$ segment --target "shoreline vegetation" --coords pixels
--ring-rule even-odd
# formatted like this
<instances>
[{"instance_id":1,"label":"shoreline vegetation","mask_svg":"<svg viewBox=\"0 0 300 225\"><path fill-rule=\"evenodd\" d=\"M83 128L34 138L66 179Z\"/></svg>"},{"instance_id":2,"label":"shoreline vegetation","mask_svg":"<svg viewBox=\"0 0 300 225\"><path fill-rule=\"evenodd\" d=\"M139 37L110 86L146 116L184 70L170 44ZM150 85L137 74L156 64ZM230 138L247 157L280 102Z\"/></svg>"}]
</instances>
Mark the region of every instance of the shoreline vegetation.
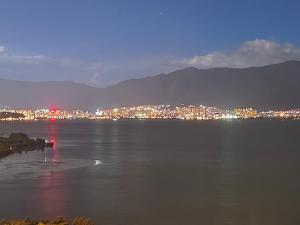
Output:
<instances>
[{"instance_id":1,"label":"shoreline vegetation","mask_svg":"<svg viewBox=\"0 0 300 225\"><path fill-rule=\"evenodd\" d=\"M20 133L11 133L10 136L6 137L0 137L0 158L2 158L15 153L19 153L24 152L38 150L43 150L46 148L53 148L53 143L41 138L30 139L27 135L28 134Z\"/></svg>"},{"instance_id":2,"label":"shoreline vegetation","mask_svg":"<svg viewBox=\"0 0 300 225\"><path fill-rule=\"evenodd\" d=\"M81 217L77 217L72 220L69 221L62 217L57 217L57 218L51 221L47 219L43 220L32 220L28 218L23 220L4 220L0 221L0 225L96 225L93 221L87 218Z\"/></svg>"}]
</instances>

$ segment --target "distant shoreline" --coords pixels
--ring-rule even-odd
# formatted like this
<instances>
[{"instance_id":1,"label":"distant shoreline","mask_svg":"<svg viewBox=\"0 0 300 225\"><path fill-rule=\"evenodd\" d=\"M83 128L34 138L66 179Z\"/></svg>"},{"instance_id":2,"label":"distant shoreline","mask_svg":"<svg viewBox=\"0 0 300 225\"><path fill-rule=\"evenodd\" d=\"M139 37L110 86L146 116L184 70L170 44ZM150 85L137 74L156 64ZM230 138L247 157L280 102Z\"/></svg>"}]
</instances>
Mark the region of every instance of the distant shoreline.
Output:
<instances>
[{"instance_id":1,"label":"distant shoreline","mask_svg":"<svg viewBox=\"0 0 300 225\"><path fill-rule=\"evenodd\" d=\"M27 120L22 120L24 119L18 120L0 120L0 124L2 121L3 123L8 122L8 123L19 122L41 122L39 121L46 122L67 121L229 121L227 120L234 121L263 121L261 120L268 121L296 121L300 120L300 118L264 118L258 117L260 118L238 118L218 119L189 119L169 118L128 118L108 119L87 119L89 118L83 119L56 119L55 121L51 121L48 119Z\"/></svg>"}]
</instances>

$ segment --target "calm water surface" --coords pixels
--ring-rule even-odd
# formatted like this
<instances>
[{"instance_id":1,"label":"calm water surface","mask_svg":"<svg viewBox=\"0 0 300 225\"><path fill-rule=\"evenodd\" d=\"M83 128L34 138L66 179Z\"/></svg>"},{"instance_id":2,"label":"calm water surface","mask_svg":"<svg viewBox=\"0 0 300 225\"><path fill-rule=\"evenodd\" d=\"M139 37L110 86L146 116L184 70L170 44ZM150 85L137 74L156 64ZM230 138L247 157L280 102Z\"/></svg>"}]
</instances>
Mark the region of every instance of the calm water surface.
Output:
<instances>
[{"instance_id":1,"label":"calm water surface","mask_svg":"<svg viewBox=\"0 0 300 225\"><path fill-rule=\"evenodd\" d=\"M0 160L0 218L50 218L60 215L68 217L83 215L94 219L98 224L131 225L251 225L300 225L300 121L227 121L220 122L176 121L57 121L55 122L26 122L0 123L0 133L7 134L14 132L26 132L32 137L44 137L55 141L55 149L13 155Z\"/></svg>"}]
</instances>

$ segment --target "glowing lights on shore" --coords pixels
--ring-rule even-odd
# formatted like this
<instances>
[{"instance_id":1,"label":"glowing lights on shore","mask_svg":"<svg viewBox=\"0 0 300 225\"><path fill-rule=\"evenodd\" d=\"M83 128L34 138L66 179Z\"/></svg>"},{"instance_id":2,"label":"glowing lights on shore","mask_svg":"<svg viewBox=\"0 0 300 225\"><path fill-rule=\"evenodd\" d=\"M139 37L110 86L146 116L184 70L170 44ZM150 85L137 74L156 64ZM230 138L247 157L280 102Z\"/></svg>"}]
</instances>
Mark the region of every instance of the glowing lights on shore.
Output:
<instances>
[{"instance_id":1,"label":"glowing lights on shore","mask_svg":"<svg viewBox=\"0 0 300 225\"><path fill-rule=\"evenodd\" d=\"M52 122L59 120L88 119L107 120L132 119L168 119L191 120L223 120L246 119L258 119L262 118L267 119L300 119L300 109L280 110L259 111L253 108L238 108L229 110L212 106L196 105L181 105L177 106L165 105L142 105L138 106L123 107L110 109L99 109L94 113L78 109L70 111L62 110L57 108L45 109L0 109L0 112L18 113L25 116L21 118L0 118L0 120L12 121L17 120L48 120Z\"/></svg>"},{"instance_id":2,"label":"glowing lights on shore","mask_svg":"<svg viewBox=\"0 0 300 225\"><path fill-rule=\"evenodd\" d=\"M269 117L265 117L265 112L259 112L255 109L250 107L246 108L238 108L229 110L216 107L200 105L181 105L177 106L163 105L143 105L139 106L135 106L116 108L112 109L108 109L96 110L101 113L97 113L98 119L108 119L106 120L115 119L168 119L191 120L224 120L247 119L272 118L278 118L295 119L300 118L300 109L292 110L279 113L279 111L272 111Z\"/></svg>"}]
</instances>

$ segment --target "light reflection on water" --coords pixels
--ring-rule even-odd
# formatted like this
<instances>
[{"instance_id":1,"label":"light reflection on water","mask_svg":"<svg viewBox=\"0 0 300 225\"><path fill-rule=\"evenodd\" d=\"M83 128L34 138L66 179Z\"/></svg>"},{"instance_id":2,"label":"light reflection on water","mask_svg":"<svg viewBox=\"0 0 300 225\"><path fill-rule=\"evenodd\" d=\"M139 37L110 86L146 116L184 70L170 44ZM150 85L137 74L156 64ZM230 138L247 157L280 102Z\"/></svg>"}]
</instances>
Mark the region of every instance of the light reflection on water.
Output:
<instances>
[{"instance_id":1,"label":"light reflection on water","mask_svg":"<svg viewBox=\"0 0 300 225\"><path fill-rule=\"evenodd\" d=\"M57 134L57 127L56 123L52 122L47 126L48 129L47 136L54 144L52 149L49 148L44 150L32 151L25 152L19 153L14 154L0 160L0 180L25 179L37 177L41 176L43 177L47 177L47 175L53 176L54 173L58 173L60 171L91 166L103 164L100 160L88 159L72 158L70 155L62 157L60 150L61 151L60 147L76 147L76 144L70 144L58 143Z\"/></svg>"},{"instance_id":2,"label":"light reflection on water","mask_svg":"<svg viewBox=\"0 0 300 225\"><path fill-rule=\"evenodd\" d=\"M4 180L25 179L37 177L39 176L50 175L54 172L85 167L95 166L95 160L92 159L88 160L84 159L64 158L59 157L58 150L44 150L46 151L33 152L33 151L25 153L11 155L5 158L0 160L0 180ZM96 165L100 165L99 161Z\"/></svg>"},{"instance_id":3,"label":"light reflection on water","mask_svg":"<svg viewBox=\"0 0 300 225\"><path fill-rule=\"evenodd\" d=\"M225 224L228 225L235 224L239 224L236 218L238 213L240 203L240 199L239 199L237 194L238 190L238 181L240 174L235 152L236 147L234 142L230 141L235 138L230 127L227 129L222 141L223 148L221 154L221 158L219 164L220 168L218 180L218 188L219 193L217 194L219 203L219 207L216 211L216 215L215 222L216 225L221 225Z\"/></svg>"},{"instance_id":4,"label":"light reflection on water","mask_svg":"<svg viewBox=\"0 0 300 225\"><path fill-rule=\"evenodd\" d=\"M35 202L40 211L47 215L49 215L49 218L55 218L56 216L61 214L61 212L65 212L66 210L66 206L69 198L67 190L63 188L58 188L59 186L63 186L65 185L65 181L64 174L62 171L58 171L54 172L51 172L51 173L47 175L43 175L38 178L39 189L38 194L38 200L36 201Z\"/></svg>"},{"instance_id":5,"label":"light reflection on water","mask_svg":"<svg viewBox=\"0 0 300 225\"><path fill-rule=\"evenodd\" d=\"M300 221L300 196L299 161L300 157L299 122L261 121L210 122L180 121L78 121L66 122L57 121L52 123L47 122L0 124L1 131L6 134L16 131L28 133L32 137L44 137L55 142L54 150L37 151L13 155L0 160L0 213L9 217L51 217L60 215L71 217L82 215L92 218L99 224L117 224L194 225L198 224L221 225L263 225L267 224L278 225L296 225L295 221ZM46 155L47 163L43 162Z\"/></svg>"}]
</instances>

